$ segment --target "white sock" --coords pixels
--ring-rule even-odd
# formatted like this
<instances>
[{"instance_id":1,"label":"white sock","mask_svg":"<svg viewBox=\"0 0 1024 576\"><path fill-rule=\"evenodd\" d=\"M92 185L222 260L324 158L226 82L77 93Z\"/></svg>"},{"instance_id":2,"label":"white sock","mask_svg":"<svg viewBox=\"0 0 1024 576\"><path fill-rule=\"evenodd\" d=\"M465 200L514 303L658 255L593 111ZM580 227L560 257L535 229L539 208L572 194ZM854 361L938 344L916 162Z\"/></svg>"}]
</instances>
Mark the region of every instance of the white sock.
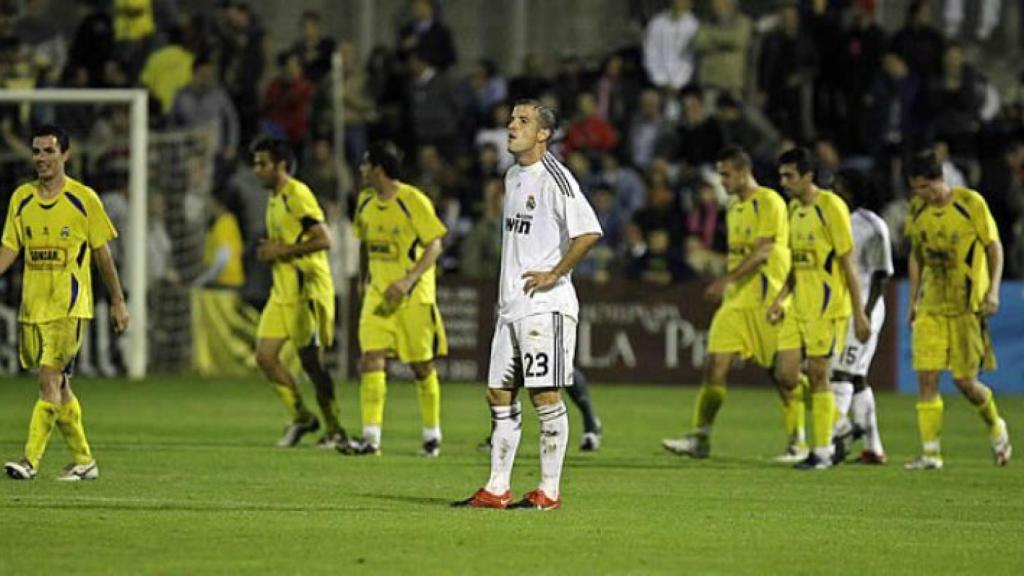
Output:
<instances>
[{"instance_id":1,"label":"white sock","mask_svg":"<svg viewBox=\"0 0 1024 576\"><path fill-rule=\"evenodd\" d=\"M560 478L569 437L569 428L567 412L564 402L560 401L555 404L539 406L537 411L540 422L540 437L541 477L540 488L549 498L557 500L559 496Z\"/></svg>"},{"instance_id":2,"label":"white sock","mask_svg":"<svg viewBox=\"0 0 1024 576\"><path fill-rule=\"evenodd\" d=\"M376 447L379 447L381 442L381 427L377 425L368 425L363 427L363 440L368 443Z\"/></svg>"},{"instance_id":3,"label":"white sock","mask_svg":"<svg viewBox=\"0 0 1024 576\"><path fill-rule=\"evenodd\" d=\"M884 450L878 429L874 395L871 387L866 387L853 396L853 412L854 422L863 428L865 432L865 445L868 450L879 454L883 454Z\"/></svg>"},{"instance_id":4,"label":"white sock","mask_svg":"<svg viewBox=\"0 0 1024 576\"><path fill-rule=\"evenodd\" d=\"M439 425L434 427L426 427L422 428L422 438L424 442L428 442L434 440L441 443L442 437L441 431Z\"/></svg>"},{"instance_id":5,"label":"white sock","mask_svg":"<svg viewBox=\"0 0 1024 576\"><path fill-rule=\"evenodd\" d=\"M517 402L510 406L491 406L492 425L491 448L491 474L485 489L492 494L501 495L506 493L510 487L510 479L516 453L521 436L521 404Z\"/></svg>"},{"instance_id":6,"label":"white sock","mask_svg":"<svg viewBox=\"0 0 1024 576\"><path fill-rule=\"evenodd\" d=\"M834 394L836 407L841 419L845 419L849 412L854 392L852 383L845 381L832 381L831 386Z\"/></svg>"}]
</instances>

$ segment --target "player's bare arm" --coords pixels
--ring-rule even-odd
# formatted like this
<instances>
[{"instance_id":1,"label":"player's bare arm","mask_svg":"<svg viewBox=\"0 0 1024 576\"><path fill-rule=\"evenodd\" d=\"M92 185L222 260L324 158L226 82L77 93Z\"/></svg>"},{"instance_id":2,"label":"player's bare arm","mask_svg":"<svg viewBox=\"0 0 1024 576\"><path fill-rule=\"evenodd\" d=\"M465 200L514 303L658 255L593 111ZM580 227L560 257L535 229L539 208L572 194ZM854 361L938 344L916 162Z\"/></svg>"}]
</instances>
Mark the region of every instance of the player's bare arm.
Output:
<instances>
[{"instance_id":1,"label":"player's bare arm","mask_svg":"<svg viewBox=\"0 0 1024 576\"><path fill-rule=\"evenodd\" d=\"M5 246L1 246L0 249L0 275L3 275L18 258L18 253Z\"/></svg>"},{"instance_id":2,"label":"player's bare arm","mask_svg":"<svg viewBox=\"0 0 1024 576\"><path fill-rule=\"evenodd\" d=\"M117 269L107 244L93 250L97 265L111 298L111 319L116 332L121 335L127 329L129 321L129 315Z\"/></svg>"},{"instance_id":3,"label":"player's bare arm","mask_svg":"<svg viewBox=\"0 0 1024 576\"><path fill-rule=\"evenodd\" d=\"M857 278L857 271L856 264L853 259L853 251L849 250L840 257L840 261L849 293L851 301L854 326L854 332L858 340L863 343L867 342L871 335L870 323L863 307L863 300Z\"/></svg>"},{"instance_id":4,"label":"player's bare arm","mask_svg":"<svg viewBox=\"0 0 1024 576\"><path fill-rule=\"evenodd\" d=\"M767 318L770 324L777 324L783 320L785 313L782 304L791 292L795 277L794 273L791 269L786 281L783 285L767 312Z\"/></svg>"},{"instance_id":5,"label":"player's bare arm","mask_svg":"<svg viewBox=\"0 0 1024 576\"><path fill-rule=\"evenodd\" d=\"M323 250L329 250L331 246L331 240L326 225L321 222L311 226L308 230L311 235L308 240L295 244L287 244L270 240L263 240L257 250L257 257L264 262L269 262L301 256Z\"/></svg>"},{"instance_id":6,"label":"player's bare arm","mask_svg":"<svg viewBox=\"0 0 1024 576\"><path fill-rule=\"evenodd\" d=\"M715 280L706 288L704 295L707 300L714 301L720 301L723 297L725 291L729 284L741 281L750 275L758 271L762 264L767 261L775 245L775 239L767 236L756 240L754 247L739 265L722 277Z\"/></svg>"},{"instance_id":7,"label":"player's bare arm","mask_svg":"<svg viewBox=\"0 0 1024 576\"><path fill-rule=\"evenodd\" d=\"M872 274L870 282L868 299L865 305L865 314L870 318L875 306L880 299L889 281L889 277L887 273L883 271L877 271Z\"/></svg>"},{"instance_id":8,"label":"player's bare arm","mask_svg":"<svg viewBox=\"0 0 1024 576\"><path fill-rule=\"evenodd\" d=\"M907 323L912 326L916 317L917 306L919 301L920 279L920 268L919 255L916 249L912 249L908 261L909 300Z\"/></svg>"},{"instance_id":9,"label":"player's bare arm","mask_svg":"<svg viewBox=\"0 0 1024 576\"><path fill-rule=\"evenodd\" d=\"M408 271L405 276L389 285L384 294L385 298L392 301L399 300L408 294L422 275L435 264L443 250L442 241L442 237L438 237L427 244L423 253L411 270Z\"/></svg>"},{"instance_id":10,"label":"player's bare arm","mask_svg":"<svg viewBox=\"0 0 1024 576\"><path fill-rule=\"evenodd\" d=\"M1004 262L1003 246L998 238L992 241L986 248L986 253L988 260L990 279L990 286L988 291L981 306L981 311L984 316L990 316L995 314L998 310L1000 303L999 295Z\"/></svg>"},{"instance_id":11,"label":"player's bare arm","mask_svg":"<svg viewBox=\"0 0 1024 576\"><path fill-rule=\"evenodd\" d=\"M551 287L563 276L569 273L600 239L602 234L590 233L573 238L566 253L558 264L551 271L529 271L523 274L521 278L526 279L524 286L524 292L531 296L538 291L543 291Z\"/></svg>"}]
</instances>

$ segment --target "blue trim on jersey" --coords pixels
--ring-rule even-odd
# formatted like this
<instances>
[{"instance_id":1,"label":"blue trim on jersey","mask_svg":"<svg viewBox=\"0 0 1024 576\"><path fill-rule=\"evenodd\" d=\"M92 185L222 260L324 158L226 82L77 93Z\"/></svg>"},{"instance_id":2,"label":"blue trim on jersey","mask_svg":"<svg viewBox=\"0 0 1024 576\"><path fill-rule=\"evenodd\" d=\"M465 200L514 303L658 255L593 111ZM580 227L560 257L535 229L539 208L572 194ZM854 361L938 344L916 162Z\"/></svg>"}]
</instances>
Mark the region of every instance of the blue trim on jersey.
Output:
<instances>
[{"instance_id":1,"label":"blue trim on jersey","mask_svg":"<svg viewBox=\"0 0 1024 576\"><path fill-rule=\"evenodd\" d=\"M824 294L822 307L820 312L823 314L827 308L831 298L831 289L827 283L823 282L823 292Z\"/></svg>"},{"instance_id":2,"label":"blue trim on jersey","mask_svg":"<svg viewBox=\"0 0 1024 576\"><path fill-rule=\"evenodd\" d=\"M68 314L72 311L76 303L80 291L78 279L72 274L71 277L71 286L70 290L71 292L70 303L68 309Z\"/></svg>"},{"instance_id":3,"label":"blue trim on jersey","mask_svg":"<svg viewBox=\"0 0 1024 576\"><path fill-rule=\"evenodd\" d=\"M88 216L87 212L84 205L80 199L69 192L65 192L65 196L71 203L76 208L80 211L83 215Z\"/></svg>"},{"instance_id":4,"label":"blue trim on jersey","mask_svg":"<svg viewBox=\"0 0 1024 576\"><path fill-rule=\"evenodd\" d=\"M22 211L35 197L31 195L26 198L22 200L18 207L16 212L16 216L20 216Z\"/></svg>"}]
</instances>

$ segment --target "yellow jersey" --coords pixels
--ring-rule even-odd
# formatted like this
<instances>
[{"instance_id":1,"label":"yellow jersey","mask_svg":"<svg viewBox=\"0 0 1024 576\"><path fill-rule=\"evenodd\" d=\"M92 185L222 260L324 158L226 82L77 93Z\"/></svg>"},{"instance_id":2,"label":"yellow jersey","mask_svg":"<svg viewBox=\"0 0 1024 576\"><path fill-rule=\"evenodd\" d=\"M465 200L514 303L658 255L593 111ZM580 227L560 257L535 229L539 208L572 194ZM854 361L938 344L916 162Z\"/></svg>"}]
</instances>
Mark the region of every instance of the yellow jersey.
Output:
<instances>
[{"instance_id":1,"label":"yellow jersey","mask_svg":"<svg viewBox=\"0 0 1024 576\"><path fill-rule=\"evenodd\" d=\"M997 227L985 200L978 192L964 188L953 188L950 202L944 206L935 206L922 201L912 202L906 225L907 236L912 240L912 248L921 266L918 310L943 315L955 315L967 312L977 312L990 286L989 269L986 248L999 238Z\"/></svg>"},{"instance_id":2,"label":"yellow jersey","mask_svg":"<svg viewBox=\"0 0 1024 576\"><path fill-rule=\"evenodd\" d=\"M41 198L38 181L23 184L14 191L9 204L2 240L3 245L16 252L24 251L24 274L19 322L37 324L64 318L93 318L93 306L91 267L91 253L118 236L99 197L92 189L66 176L64 190L55 197L45 201Z\"/></svg>"},{"instance_id":3,"label":"yellow jersey","mask_svg":"<svg viewBox=\"0 0 1024 576\"><path fill-rule=\"evenodd\" d=\"M730 284L726 291L723 305L741 308L764 306L770 305L783 286L790 272L791 258L789 246L789 226L784 200L771 188L760 187L746 200L736 199L729 205L727 214L728 246L727 266L730 271L736 268L751 252L760 238L770 238L774 240L774 246L768 258L757 271L737 282Z\"/></svg>"},{"instance_id":4,"label":"yellow jersey","mask_svg":"<svg viewBox=\"0 0 1024 576\"><path fill-rule=\"evenodd\" d=\"M293 245L308 241L310 227L325 221L324 214L314 195L306 185L293 178L288 178L286 184L270 194L266 214L266 226L269 239L287 245ZM321 299L334 297L334 289L326 249L300 256L274 261L272 267L272 286L270 300L279 303L293 303L310 298Z\"/></svg>"},{"instance_id":5,"label":"yellow jersey","mask_svg":"<svg viewBox=\"0 0 1024 576\"><path fill-rule=\"evenodd\" d=\"M794 310L797 319L805 321L846 317L851 316L852 308L844 273L838 260L853 248L851 219L848 207L840 197L828 190L819 190L812 203L805 206L798 198L789 202L790 244L795 279L794 292Z\"/></svg>"},{"instance_id":6,"label":"yellow jersey","mask_svg":"<svg viewBox=\"0 0 1024 576\"><path fill-rule=\"evenodd\" d=\"M214 262L218 251L222 246L228 248L229 254L227 262L213 282L214 286L231 287L241 287L245 282L245 276L242 258L244 247L240 227L236 217L231 213L226 211L215 219L205 239L203 260L204 266L208 266Z\"/></svg>"},{"instance_id":7,"label":"yellow jersey","mask_svg":"<svg viewBox=\"0 0 1024 576\"><path fill-rule=\"evenodd\" d=\"M354 225L355 234L364 245L368 259L369 271L365 293L368 299L381 297L389 285L405 276L420 258L427 244L446 235L447 229L435 213L431 200L416 187L399 182L396 194L387 200L380 200L375 189L367 189L361 192L358 199ZM431 266L422 274L404 303L436 304L435 266Z\"/></svg>"}]
</instances>

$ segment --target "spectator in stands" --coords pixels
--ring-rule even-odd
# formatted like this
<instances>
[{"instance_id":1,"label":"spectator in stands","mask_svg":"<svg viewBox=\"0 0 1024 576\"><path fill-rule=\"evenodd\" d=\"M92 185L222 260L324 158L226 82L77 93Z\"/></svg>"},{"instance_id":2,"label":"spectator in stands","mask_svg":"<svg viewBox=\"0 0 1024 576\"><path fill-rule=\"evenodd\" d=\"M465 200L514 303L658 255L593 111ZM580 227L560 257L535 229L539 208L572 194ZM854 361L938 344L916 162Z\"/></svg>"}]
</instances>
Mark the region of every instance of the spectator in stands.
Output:
<instances>
[{"instance_id":1,"label":"spectator in stands","mask_svg":"<svg viewBox=\"0 0 1024 576\"><path fill-rule=\"evenodd\" d=\"M1007 257L1007 274L1018 278L1024 270L1019 267L1022 236L1024 236L1024 143L1018 140L1012 140L1005 144L1001 153L984 164L982 179L978 188L986 199L1001 236L1006 254L1014 253L1017 257L1012 264Z\"/></svg>"},{"instance_id":2,"label":"spectator in stands","mask_svg":"<svg viewBox=\"0 0 1024 576\"><path fill-rule=\"evenodd\" d=\"M630 250L634 258L642 256L651 242L652 235L659 231L665 233L667 242L664 252L673 256L682 256L683 240L686 235L684 217L675 193L670 187L667 176L660 172L653 172L648 175L647 201L645 207L634 213L631 222L627 225L626 240L631 243Z\"/></svg>"},{"instance_id":3,"label":"spectator in stands","mask_svg":"<svg viewBox=\"0 0 1024 576\"><path fill-rule=\"evenodd\" d=\"M559 64L552 85L550 89L558 100L556 109L563 118L574 118L579 111L577 107L579 95L590 87L583 61L579 55L571 52L564 52L559 59Z\"/></svg>"},{"instance_id":4,"label":"spectator in stands","mask_svg":"<svg viewBox=\"0 0 1024 576\"><path fill-rule=\"evenodd\" d=\"M172 112L172 122L179 126L191 128L213 123L214 130L215 147L221 160L230 162L236 158L240 141L239 116L233 103L226 92L217 82L215 69L212 62L203 55L194 59L191 83L177 92Z\"/></svg>"},{"instance_id":5,"label":"spectator in stands","mask_svg":"<svg viewBox=\"0 0 1024 576\"><path fill-rule=\"evenodd\" d=\"M314 85L320 84L331 71L331 59L336 47L335 39L322 35L320 14L316 11L308 10L301 15L300 22L302 37L290 49L299 56L305 78Z\"/></svg>"},{"instance_id":6,"label":"spectator in stands","mask_svg":"<svg viewBox=\"0 0 1024 576\"><path fill-rule=\"evenodd\" d=\"M712 19L701 24L694 41L694 48L699 60L699 77L701 85L710 90L725 92L736 98L742 98L747 72L748 53L752 42L753 27L749 18L737 10L737 0L712 0L711 5Z\"/></svg>"},{"instance_id":7,"label":"spectator in stands","mask_svg":"<svg viewBox=\"0 0 1024 576\"><path fill-rule=\"evenodd\" d=\"M684 244L685 260L688 266L698 274L704 277L718 277L725 273L727 245L727 229L725 219L726 210L722 206L715 188L708 180L703 179L698 182L696 198L686 217L686 236Z\"/></svg>"},{"instance_id":8,"label":"spectator in stands","mask_svg":"<svg viewBox=\"0 0 1024 576\"><path fill-rule=\"evenodd\" d=\"M874 144L875 155L887 157L899 156L908 151L914 149L923 138L926 127L926 118L922 112L924 91L920 79L913 74L901 56L891 51L883 57L883 70L873 87L870 98L873 115L871 124L877 134Z\"/></svg>"},{"instance_id":9,"label":"spectator in stands","mask_svg":"<svg viewBox=\"0 0 1024 576\"><path fill-rule=\"evenodd\" d=\"M602 72L596 83L595 90L598 114L610 123L618 133L623 133L628 127L631 112L636 99L639 88L633 77L625 72L625 60L621 54L613 53L605 59L602 68Z\"/></svg>"},{"instance_id":10,"label":"spectator in stands","mask_svg":"<svg viewBox=\"0 0 1024 576\"><path fill-rule=\"evenodd\" d=\"M439 71L444 71L451 67L457 60L456 52L451 33L447 27L437 18L432 0L411 0L410 5L412 19L399 30L398 39L399 55L404 59L415 55Z\"/></svg>"},{"instance_id":11,"label":"spectator in stands","mask_svg":"<svg viewBox=\"0 0 1024 576\"><path fill-rule=\"evenodd\" d=\"M129 76L135 78L149 52L153 49L155 42L156 26L154 14L153 0L114 0L113 26L117 52L118 56L125 62Z\"/></svg>"},{"instance_id":12,"label":"spectator in stands","mask_svg":"<svg viewBox=\"0 0 1024 576\"><path fill-rule=\"evenodd\" d=\"M307 185L322 205L331 200L337 201L340 189L339 185L342 169L337 163L334 156L334 150L329 133L323 132L318 132L313 139L310 153L300 169L300 180Z\"/></svg>"},{"instance_id":13,"label":"spectator in stands","mask_svg":"<svg viewBox=\"0 0 1024 576\"><path fill-rule=\"evenodd\" d=\"M984 43L989 40L993 32L997 29L1000 22L1002 4L1002 0L978 0L969 3L971 7L977 9L977 21L973 36L978 42ZM954 39L960 35L965 16L965 0L946 0L943 13L945 33L947 38ZM1021 29L1017 29L1019 35Z\"/></svg>"},{"instance_id":14,"label":"spectator in stands","mask_svg":"<svg viewBox=\"0 0 1024 576\"><path fill-rule=\"evenodd\" d=\"M813 41L804 28L796 4L785 3L779 10L780 26L765 37L762 44L757 77L758 88L761 100L769 118L782 133L807 141L812 138L814 130L812 114L813 86L817 62Z\"/></svg>"},{"instance_id":15,"label":"spectator in stands","mask_svg":"<svg viewBox=\"0 0 1024 576\"><path fill-rule=\"evenodd\" d=\"M140 77L140 83L148 89L159 101L162 114L167 115L172 111L175 96L177 92L191 81L194 54L184 46L184 29L178 25L168 30L168 43L150 54L143 67Z\"/></svg>"},{"instance_id":16,"label":"spectator in stands","mask_svg":"<svg viewBox=\"0 0 1024 576\"><path fill-rule=\"evenodd\" d=\"M446 160L453 161L463 152L462 129L463 116L467 109L467 105L456 81L448 71L435 69L426 58L416 54L410 60L411 79L409 100L413 131L418 145L435 147Z\"/></svg>"},{"instance_id":17,"label":"spectator in stands","mask_svg":"<svg viewBox=\"0 0 1024 576\"><path fill-rule=\"evenodd\" d=\"M840 147L849 154L864 154L870 149L868 142L875 137L867 134L869 129L868 112L865 102L868 93L879 72L887 38L885 33L877 23L875 15L878 0L857 0L854 4L852 25L843 33L843 59L841 64L843 83L842 112L839 125L835 127Z\"/></svg>"},{"instance_id":18,"label":"spectator in stands","mask_svg":"<svg viewBox=\"0 0 1024 576\"><path fill-rule=\"evenodd\" d=\"M948 143L943 140L939 139L934 142L933 148L936 159L942 166L942 178L951 188L962 187L968 187L968 183L963 171L952 161L950 154L950 149Z\"/></svg>"},{"instance_id":19,"label":"spectator in stands","mask_svg":"<svg viewBox=\"0 0 1024 576\"><path fill-rule=\"evenodd\" d=\"M368 90L368 77L360 62L355 46L350 42L343 42L340 47L343 65L344 82L343 87L343 98L345 137L345 156L350 167L357 167L361 162L367 147L369 127L379 117L376 105Z\"/></svg>"},{"instance_id":20,"label":"spectator in stands","mask_svg":"<svg viewBox=\"0 0 1024 576\"><path fill-rule=\"evenodd\" d=\"M259 91L266 64L268 47L263 29L256 21L253 13L247 5L240 3L232 3L227 9L225 26L221 32L220 45L221 49L219 67L221 81L237 112L240 123L240 133L243 141L249 142L257 133L259 117Z\"/></svg>"},{"instance_id":21,"label":"spectator in stands","mask_svg":"<svg viewBox=\"0 0 1024 576\"><path fill-rule=\"evenodd\" d=\"M689 168L698 169L713 165L717 152L724 147L724 140L721 128L715 118L706 114L702 91L694 85L683 90L680 96L683 111L682 120L677 130L677 134L679 149L679 159Z\"/></svg>"},{"instance_id":22,"label":"spectator in stands","mask_svg":"<svg viewBox=\"0 0 1024 576\"><path fill-rule=\"evenodd\" d=\"M655 90L647 89L640 94L639 101L630 123L627 140L628 151L627 155L632 165L645 171L658 151L658 145L664 141L666 122L663 115L661 94Z\"/></svg>"},{"instance_id":23,"label":"spectator in stands","mask_svg":"<svg viewBox=\"0 0 1024 576\"><path fill-rule=\"evenodd\" d=\"M831 138L822 136L815 141L814 150L816 165L816 171L815 178L817 186L827 189L832 189L835 178L842 166L841 158L835 143Z\"/></svg>"},{"instance_id":24,"label":"spectator in stands","mask_svg":"<svg viewBox=\"0 0 1024 576\"><path fill-rule=\"evenodd\" d=\"M50 0L28 0L24 14L14 22L13 28L17 35L20 43L20 49L38 72L40 81L43 85L53 85L57 83L68 59L68 46L59 20L54 18Z\"/></svg>"},{"instance_id":25,"label":"spectator in stands","mask_svg":"<svg viewBox=\"0 0 1024 576\"><path fill-rule=\"evenodd\" d=\"M594 95L589 92L583 92L578 95L576 117L567 129L564 141L564 152L569 154L576 150L588 153L603 152L612 150L618 145L618 135L612 125L599 115Z\"/></svg>"},{"instance_id":26,"label":"spectator in stands","mask_svg":"<svg viewBox=\"0 0 1024 576\"><path fill-rule=\"evenodd\" d=\"M931 2L927 0L912 0L908 6L905 25L893 37L889 50L898 54L902 57L909 69L925 83L941 72L944 47L945 43L941 33L932 24Z\"/></svg>"},{"instance_id":27,"label":"spectator in stands","mask_svg":"<svg viewBox=\"0 0 1024 576\"><path fill-rule=\"evenodd\" d=\"M375 46L366 61L367 91L377 108L376 123L371 127L382 135L402 145L402 149L412 149L403 115L408 104L407 99L406 74L392 51L385 46Z\"/></svg>"},{"instance_id":28,"label":"spectator in stands","mask_svg":"<svg viewBox=\"0 0 1024 576\"><path fill-rule=\"evenodd\" d=\"M926 100L929 104L932 132L943 136L949 143L950 151L954 156L965 155L973 156L977 148L977 138L981 122L981 110L985 100L985 81L971 65L965 63L963 49L959 43L951 42L946 46L941 73L933 78L930 83Z\"/></svg>"},{"instance_id":29,"label":"spectator in stands","mask_svg":"<svg viewBox=\"0 0 1024 576\"><path fill-rule=\"evenodd\" d=\"M695 71L694 39L698 32L700 23L693 13L691 0L672 0L671 7L655 16L648 24L644 32L643 49L644 66L651 83L659 88L674 93L691 82Z\"/></svg>"},{"instance_id":30,"label":"spectator in stands","mask_svg":"<svg viewBox=\"0 0 1024 576\"><path fill-rule=\"evenodd\" d=\"M473 141L478 151L483 147L489 145L494 147L498 156L498 170L503 174L514 163L514 157L508 151L508 125L511 114L511 107L506 101L494 106L490 113L491 122L478 130Z\"/></svg>"},{"instance_id":31,"label":"spectator in stands","mask_svg":"<svg viewBox=\"0 0 1024 576\"><path fill-rule=\"evenodd\" d=\"M105 3L100 0L87 0L78 3L81 17L77 19L78 23L68 53L68 66L73 68L84 67L88 71L90 87L99 87L103 85L104 69L106 62L113 58L114 42L113 21Z\"/></svg>"},{"instance_id":32,"label":"spectator in stands","mask_svg":"<svg viewBox=\"0 0 1024 576\"><path fill-rule=\"evenodd\" d=\"M814 94L813 111L815 124L818 129L835 130L838 126L843 109L842 97L845 72L842 67L843 59L843 13L835 8L836 3L829 0L811 0L809 10L805 11L804 21L808 34L814 45L817 56L817 62L814 80Z\"/></svg>"},{"instance_id":33,"label":"spectator in stands","mask_svg":"<svg viewBox=\"0 0 1024 576\"><path fill-rule=\"evenodd\" d=\"M605 153L600 156L600 171L596 176L601 185L594 188L608 188L612 192L615 210L620 214L624 221L628 221L636 211L642 208L646 202L646 188L643 179L637 171L630 167L621 165L617 156L612 153ZM606 229L605 235L606 239L608 234Z\"/></svg>"},{"instance_id":34,"label":"spectator in stands","mask_svg":"<svg viewBox=\"0 0 1024 576\"><path fill-rule=\"evenodd\" d=\"M297 53L288 51L278 56L279 73L267 86L263 102L263 106L266 131L287 140L297 154L307 136L311 105L314 95L314 87L303 75L303 69L300 57Z\"/></svg>"},{"instance_id":35,"label":"spectator in stands","mask_svg":"<svg viewBox=\"0 0 1024 576\"><path fill-rule=\"evenodd\" d=\"M487 123L488 116L495 106L507 100L508 96L508 88L506 80L499 74L497 66L494 61L485 58L477 61L471 70L468 81L473 98L476 114L483 123Z\"/></svg>"},{"instance_id":36,"label":"spectator in stands","mask_svg":"<svg viewBox=\"0 0 1024 576\"><path fill-rule=\"evenodd\" d=\"M544 74L540 57L536 54L526 54L523 61L520 75L509 80L509 101L515 101L526 98L534 98L550 89L551 81ZM562 115L567 113L562 109Z\"/></svg>"},{"instance_id":37,"label":"spectator in stands","mask_svg":"<svg viewBox=\"0 0 1024 576\"><path fill-rule=\"evenodd\" d=\"M487 279L496 279L500 270L503 205L504 194L502 178L492 177L483 181L483 210L463 242L460 257L460 273L470 278Z\"/></svg>"},{"instance_id":38,"label":"spectator in stands","mask_svg":"<svg viewBox=\"0 0 1024 576\"><path fill-rule=\"evenodd\" d=\"M716 100L715 111L715 120L721 130L723 145L733 145L738 146L749 152L756 163L767 162L774 164L776 156L774 152L778 144L779 137L768 122L759 124L750 121L741 103L728 93L721 93Z\"/></svg>"}]
</instances>

